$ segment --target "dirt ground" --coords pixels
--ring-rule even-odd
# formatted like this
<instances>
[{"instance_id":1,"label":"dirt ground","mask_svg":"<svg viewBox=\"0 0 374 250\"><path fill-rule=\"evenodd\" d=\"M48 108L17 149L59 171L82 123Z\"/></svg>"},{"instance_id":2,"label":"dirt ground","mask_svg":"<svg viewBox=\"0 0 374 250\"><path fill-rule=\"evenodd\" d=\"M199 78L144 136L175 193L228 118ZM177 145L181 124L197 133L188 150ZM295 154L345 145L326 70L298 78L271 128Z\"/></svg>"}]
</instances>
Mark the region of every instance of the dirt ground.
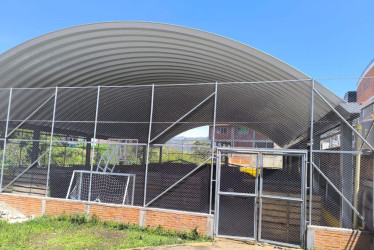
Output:
<instances>
[{"instance_id":1,"label":"dirt ground","mask_svg":"<svg viewBox=\"0 0 374 250\"><path fill-rule=\"evenodd\" d=\"M289 249L289 248L272 245L263 243L259 243L251 241L244 241L225 239L217 239L213 242L203 243L194 243L182 245L166 246L140 248L146 250L184 250L211 250L226 249L245 250L250 249L254 250L279 249Z\"/></svg>"}]
</instances>

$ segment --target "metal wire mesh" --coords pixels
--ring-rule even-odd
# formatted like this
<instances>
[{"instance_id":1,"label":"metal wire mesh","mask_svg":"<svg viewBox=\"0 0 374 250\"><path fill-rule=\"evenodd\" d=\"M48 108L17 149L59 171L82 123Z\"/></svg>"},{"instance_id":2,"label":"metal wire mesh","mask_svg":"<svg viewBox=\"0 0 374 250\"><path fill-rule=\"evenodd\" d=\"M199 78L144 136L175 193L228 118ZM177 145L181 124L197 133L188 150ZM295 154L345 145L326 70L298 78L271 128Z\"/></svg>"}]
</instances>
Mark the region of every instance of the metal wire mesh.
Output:
<instances>
[{"instance_id":1,"label":"metal wire mesh","mask_svg":"<svg viewBox=\"0 0 374 250\"><path fill-rule=\"evenodd\" d=\"M215 181L215 147L257 148L262 154L268 148L280 151L288 149L310 149L313 134L313 158L308 161L314 164L310 175L304 181L302 173L303 162L299 156L284 156L264 154L262 174L263 178L262 195L281 196L285 201L263 198L262 225L262 239L298 244L303 224L311 218L311 224L349 228L370 228L373 224L373 164L372 143L374 127L370 120L356 120L360 115L354 106L343 103L337 104L335 97L318 95L325 90L317 83L313 106L313 121L311 121L312 103L311 81L296 81L279 82L199 84L111 87L26 89L0 90L0 121L1 149L4 153L2 191L65 198L75 170L91 170L97 173L119 173L135 175L134 186L134 205L208 213L214 211L215 198L214 185L218 180L221 184L219 192L250 194L246 197L221 195L219 203L220 224L217 231L224 236L255 237L254 223L256 199L250 196L260 190L255 184L256 176L255 166L259 164L256 154L244 154L239 151L231 151L223 158L220 179ZM194 138L194 142L181 145L167 143L170 139L188 130L208 125L209 138ZM109 179L85 178L81 179L89 189L84 192L88 201L88 192L95 196L95 191L110 183ZM309 203L305 212L301 203L291 199L303 199ZM308 213L311 204L311 216L301 222L303 213ZM121 203L113 198L99 200L108 203ZM111 192L119 197L123 195L123 189ZM233 221L241 222L229 228L228 223ZM362 129L352 127L362 123ZM8 125L8 134L4 133Z\"/></svg>"},{"instance_id":2,"label":"metal wire mesh","mask_svg":"<svg viewBox=\"0 0 374 250\"><path fill-rule=\"evenodd\" d=\"M262 159L263 163L263 168L261 169L263 177L262 180L262 193L265 195L280 196L285 197L302 198L302 192L303 188L302 184L303 172L303 158L300 156L265 155L264 154Z\"/></svg>"},{"instance_id":3,"label":"metal wire mesh","mask_svg":"<svg viewBox=\"0 0 374 250\"><path fill-rule=\"evenodd\" d=\"M210 168L208 161L211 156L210 147L194 145L165 145L163 146L152 146L150 152L150 162L148 168L147 196L146 203L153 207L167 208L172 209L209 213L209 200ZM187 179L181 179L188 175Z\"/></svg>"},{"instance_id":4,"label":"metal wire mesh","mask_svg":"<svg viewBox=\"0 0 374 250\"><path fill-rule=\"evenodd\" d=\"M286 243L296 245L300 245L301 215L302 211L301 206L303 205L299 202L287 201L276 200L263 198L261 201L261 239L270 241Z\"/></svg>"},{"instance_id":5,"label":"metal wire mesh","mask_svg":"<svg viewBox=\"0 0 374 250\"><path fill-rule=\"evenodd\" d=\"M255 231L254 227L255 215L255 197L246 197L224 196L220 196L219 201L220 205L219 208L219 212L218 231L219 235L226 236L230 236L250 238L255 238Z\"/></svg>"}]
</instances>

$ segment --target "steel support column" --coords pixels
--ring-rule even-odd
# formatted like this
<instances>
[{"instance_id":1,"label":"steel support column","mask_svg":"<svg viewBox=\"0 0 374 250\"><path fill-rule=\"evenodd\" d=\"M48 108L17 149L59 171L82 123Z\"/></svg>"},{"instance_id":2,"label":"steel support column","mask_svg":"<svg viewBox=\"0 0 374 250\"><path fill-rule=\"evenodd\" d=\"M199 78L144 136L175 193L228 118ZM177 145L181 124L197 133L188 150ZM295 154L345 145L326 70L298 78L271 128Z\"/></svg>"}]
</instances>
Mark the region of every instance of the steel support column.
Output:
<instances>
[{"instance_id":1,"label":"steel support column","mask_svg":"<svg viewBox=\"0 0 374 250\"><path fill-rule=\"evenodd\" d=\"M209 203L209 214L213 213L212 212L212 208L213 190L213 181L216 183L216 180L213 180L214 165L214 157L215 151L214 153L215 143L215 136L216 120L216 116L217 100L217 96L218 84L216 81L215 85L214 100L213 119L212 131L211 140L211 160L210 179L210 184ZM217 164L217 160L216 158L216 162Z\"/></svg>"},{"instance_id":2,"label":"steel support column","mask_svg":"<svg viewBox=\"0 0 374 250\"><path fill-rule=\"evenodd\" d=\"M311 225L312 221L312 206L313 186L313 168L312 164L313 160L314 134L314 84L315 82L313 78L311 81L311 99L310 120L310 141L309 162L309 205L308 224Z\"/></svg>"},{"instance_id":3,"label":"steel support column","mask_svg":"<svg viewBox=\"0 0 374 250\"><path fill-rule=\"evenodd\" d=\"M52 153L53 142L54 130L55 121L56 107L57 101L58 87L56 87L55 90L54 99L54 103L52 120L50 138L50 142L49 153L48 162L47 175L46 188L46 192L45 196L49 197L48 196L49 185L50 175L50 169Z\"/></svg>"},{"instance_id":4,"label":"steel support column","mask_svg":"<svg viewBox=\"0 0 374 250\"><path fill-rule=\"evenodd\" d=\"M148 173L149 161L150 146L151 138L152 125L153 115L154 96L154 88L155 88L154 84L152 84L152 88L151 103L150 114L149 127L147 144L146 163L145 176L144 191L144 195L143 205L145 208L146 204L147 186Z\"/></svg>"},{"instance_id":5,"label":"steel support column","mask_svg":"<svg viewBox=\"0 0 374 250\"><path fill-rule=\"evenodd\" d=\"M92 182L92 176L95 153L96 139L97 124L99 108L100 94L100 86L98 86L97 97L96 108L94 126L94 130L93 139L91 145L93 146L92 149L92 154L90 172L89 188L88 197L88 201L91 201Z\"/></svg>"}]
</instances>

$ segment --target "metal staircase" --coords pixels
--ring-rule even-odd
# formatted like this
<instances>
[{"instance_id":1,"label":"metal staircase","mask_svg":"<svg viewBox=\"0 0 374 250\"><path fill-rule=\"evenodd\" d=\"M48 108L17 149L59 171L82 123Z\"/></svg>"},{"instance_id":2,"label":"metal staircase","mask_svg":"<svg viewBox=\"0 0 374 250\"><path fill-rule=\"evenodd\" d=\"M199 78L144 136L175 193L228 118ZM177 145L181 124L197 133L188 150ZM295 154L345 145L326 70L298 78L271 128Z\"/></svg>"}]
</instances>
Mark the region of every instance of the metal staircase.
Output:
<instances>
[{"instance_id":1,"label":"metal staircase","mask_svg":"<svg viewBox=\"0 0 374 250\"><path fill-rule=\"evenodd\" d=\"M107 148L103 154L102 155L97 165L97 167L96 171L99 172L109 172L113 173L114 170L116 165L120 162L124 164L132 160L130 154L132 153L130 152L128 143L131 143L135 141L135 139L109 139L107 143ZM136 145L135 148L135 158L137 158L137 153L138 149Z\"/></svg>"}]
</instances>

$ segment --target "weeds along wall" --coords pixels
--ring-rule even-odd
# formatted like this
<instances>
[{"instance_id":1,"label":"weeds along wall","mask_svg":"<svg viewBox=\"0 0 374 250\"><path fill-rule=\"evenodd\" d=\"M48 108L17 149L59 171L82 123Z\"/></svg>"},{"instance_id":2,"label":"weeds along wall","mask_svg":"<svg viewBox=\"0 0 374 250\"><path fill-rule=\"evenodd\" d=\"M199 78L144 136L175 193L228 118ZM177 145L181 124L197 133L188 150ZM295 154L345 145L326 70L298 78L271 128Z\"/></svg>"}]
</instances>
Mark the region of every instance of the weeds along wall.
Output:
<instances>
[{"instance_id":1,"label":"weeds along wall","mask_svg":"<svg viewBox=\"0 0 374 250\"><path fill-rule=\"evenodd\" d=\"M331 226L346 228L373 228L373 148L371 140L372 126L359 129L352 127L359 124L360 107L356 104L346 103L312 79L279 81L226 83L132 85L112 87L107 86L70 88L66 87L28 89L24 88L0 89L1 173L1 192L49 198L53 198L148 208L158 208L209 214L215 214L216 198L216 183L217 147L226 146L253 148L274 147L278 150L306 150L308 154L302 188L306 204L299 213L305 214L303 224L308 225ZM204 126L210 131L208 140L197 139L191 143L178 144L176 140L169 140L185 131ZM299 175L284 171L292 159L286 157L278 170L264 170L269 178L269 189L290 177ZM228 160L223 158L221 164L226 164L233 174L227 176L233 184L238 178L249 179L252 171L241 169L252 165L245 166L234 162L235 158L231 153Z\"/></svg>"}]
</instances>

